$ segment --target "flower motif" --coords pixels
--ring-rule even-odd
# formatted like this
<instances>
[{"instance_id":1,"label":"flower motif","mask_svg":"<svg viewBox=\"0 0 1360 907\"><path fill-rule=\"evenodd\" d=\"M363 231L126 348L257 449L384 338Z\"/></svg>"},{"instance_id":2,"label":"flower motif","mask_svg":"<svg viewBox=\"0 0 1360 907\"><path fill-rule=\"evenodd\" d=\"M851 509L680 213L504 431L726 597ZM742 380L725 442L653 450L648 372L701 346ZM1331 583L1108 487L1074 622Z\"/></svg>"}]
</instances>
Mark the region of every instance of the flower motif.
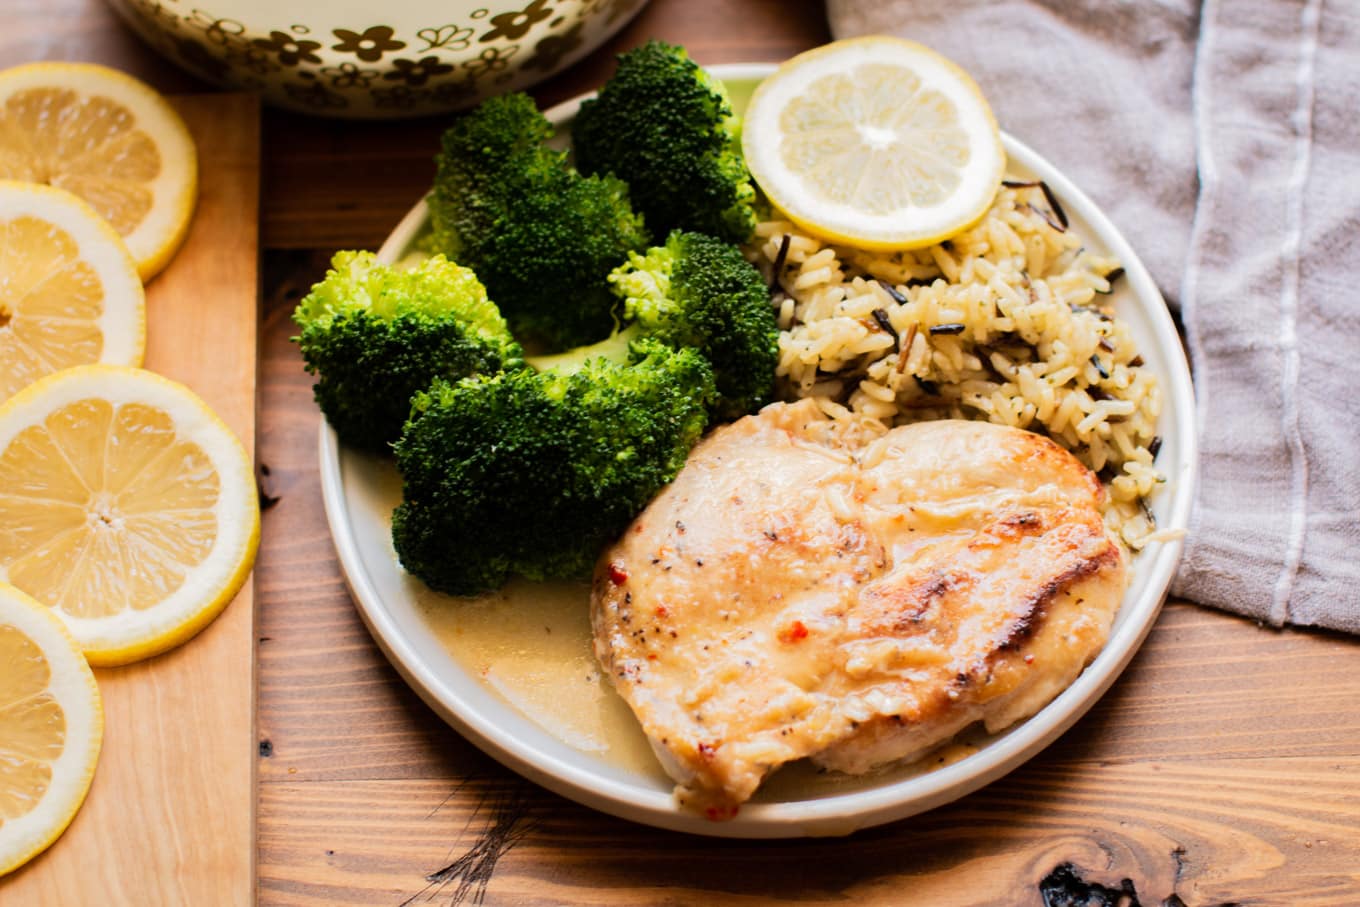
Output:
<instances>
[{"instance_id":1,"label":"flower motif","mask_svg":"<svg viewBox=\"0 0 1360 907\"><path fill-rule=\"evenodd\" d=\"M209 15L200 10L196 10L186 20L194 27L202 30L209 41L222 46L228 46L246 43L243 37L246 28L242 23L227 19L214 19Z\"/></svg>"},{"instance_id":2,"label":"flower motif","mask_svg":"<svg viewBox=\"0 0 1360 907\"><path fill-rule=\"evenodd\" d=\"M345 53L353 53L363 62L374 62L380 60L385 52L399 50L406 46L405 42L393 40L394 29L387 26L373 26L360 33L345 29L334 29L333 34L340 39L340 43L333 45L332 49Z\"/></svg>"},{"instance_id":3,"label":"flower motif","mask_svg":"<svg viewBox=\"0 0 1360 907\"><path fill-rule=\"evenodd\" d=\"M322 46L320 42L305 40L298 40L283 32L271 31L269 39L258 38L251 41L254 47L267 52L272 52L277 55L278 62L286 66L296 66L302 61L315 64L321 62L321 58L313 52Z\"/></svg>"},{"instance_id":4,"label":"flower motif","mask_svg":"<svg viewBox=\"0 0 1360 907\"><path fill-rule=\"evenodd\" d=\"M331 86L338 89L359 88L366 88L379 74L379 70L360 69L357 64L350 62L342 62L338 66L321 68L321 73L329 77Z\"/></svg>"},{"instance_id":5,"label":"flower motif","mask_svg":"<svg viewBox=\"0 0 1360 907\"><path fill-rule=\"evenodd\" d=\"M505 69L510 59L519 50L519 45L512 45L506 48L489 48L483 51L478 59L465 62L461 65L469 71L470 77L475 80L493 72L498 72Z\"/></svg>"},{"instance_id":6,"label":"flower motif","mask_svg":"<svg viewBox=\"0 0 1360 907\"><path fill-rule=\"evenodd\" d=\"M479 95L474 78L470 77L462 80L447 80L437 83L430 91L430 96L433 101L439 104L454 107L466 106L475 101Z\"/></svg>"},{"instance_id":7,"label":"flower motif","mask_svg":"<svg viewBox=\"0 0 1360 907\"><path fill-rule=\"evenodd\" d=\"M501 13L491 17L490 21L495 27L483 35L480 40L483 44L503 37L510 40L516 40L524 36L534 24L552 15L553 9L547 6L549 0L533 0L523 10Z\"/></svg>"},{"instance_id":8,"label":"flower motif","mask_svg":"<svg viewBox=\"0 0 1360 907\"><path fill-rule=\"evenodd\" d=\"M459 28L455 25L450 24L435 28L431 27L417 30L417 37L426 42L426 47L421 49L427 51L436 49L463 50L470 46L471 40L474 33L473 28Z\"/></svg>"},{"instance_id":9,"label":"flower motif","mask_svg":"<svg viewBox=\"0 0 1360 907\"><path fill-rule=\"evenodd\" d=\"M227 62L239 64L256 75L264 75L278 71L282 68L275 63L267 53L255 47L246 46L238 50L229 51L226 57Z\"/></svg>"},{"instance_id":10,"label":"flower motif","mask_svg":"<svg viewBox=\"0 0 1360 907\"><path fill-rule=\"evenodd\" d=\"M423 93L414 91L408 86L403 85L390 88L374 88L371 93L376 107L392 109L411 109L420 100Z\"/></svg>"},{"instance_id":11,"label":"flower motif","mask_svg":"<svg viewBox=\"0 0 1360 907\"><path fill-rule=\"evenodd\" d=\"M535 69L546 73L555 70L563 59L581 45L581 32L584 24L578 22L568 31L559 35L550 35L536 43L534 53L524 64L525 69Z\"/></svg>"},{"instance_id":12,"label":"flower motif","mask_svg":"<svg viewBox=\"0 0 1360 907\"><path fill-rule=\"evenodd\" d=\"M389 81L403 80L407 85L417 87L424 85L430 78L442 75L453 71L454 67L449 64L440 63L437 57L429 56L417 61L402 59L396 59L392 64L395 69L385 74L383 78Z\"/></svg>"},{"instance_id":13,"label":"flower motif","mask_svg":"<svg viewBox=\"0 0 1360 907\"><path fill-rule=\"evenodd\" d=\"M341 95L330 91L319 81L309 83L296 83L290 82L284 83L283 87L286 94L303 105L317 109L338 108L348 107L348 100Z\"/></svg>"}]
</instances>

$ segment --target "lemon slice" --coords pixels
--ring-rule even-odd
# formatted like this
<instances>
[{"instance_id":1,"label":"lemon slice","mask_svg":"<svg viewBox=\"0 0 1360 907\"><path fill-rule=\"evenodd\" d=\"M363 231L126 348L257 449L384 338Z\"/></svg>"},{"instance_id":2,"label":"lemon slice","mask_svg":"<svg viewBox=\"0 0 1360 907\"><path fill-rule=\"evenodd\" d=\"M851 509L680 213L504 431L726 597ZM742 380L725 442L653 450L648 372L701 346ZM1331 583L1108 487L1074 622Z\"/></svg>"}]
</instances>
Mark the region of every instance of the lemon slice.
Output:
<instances>
[{"instance_id":1,"label":"lemon slice","mask_svg":"<svg viewBox=\"0 0 1360 907\"><path fill-rule=\"evenodd\" d=\"M144 280L148 280L168 262L186 235L197 191L196 148L182 119L154 89L123 73L97 64L44 62L21 65L0 72L0 178L48 184L66 189L86 200L124 239Z\"/></svg>"},{"instance_id":2,"label":"lemon slice","mask_svg":"<svg viewBox=\"0 0 1360 907\"><path fill-rule=\"evenodd\" d=\"M251 462L233 434L199 398L183 386L144 370L96 365L72 368L40 380L0 406L0 576L61 615L93 665L121 664L159 653L188 639L215 618L243 584L253 561L259 534L258 499Z\"/></svg>"},{"instance_id":3,"label":"lemon slice","mask_svg":"<svg viewBox=\"0 0 1360 907\"><path fill-rule=\"evenodd\" d=\"M40 604L12 587L0 582L0 701L0 875L7 873L46 849L68 826L83 801L92 780L102 741L103 716L100 696L92 672L65 626Z\"/></svg>"},{"instance_id":4,"label":"lemon slice","mask_svg":"<svg viewBox=\"0 0 1360 907\"><path fill-rule=\"evenodd\" d=\"M770 201L800 227L827 240L875 250L916 248L938 242L974 225L987 213L1003 176L1005 156L995 118L974 81L954 63L920 44L887 36L871 36L832 43L790 59L758 87L744 116L743 148L750 171Z\"/></svg>"},{"instance_id":5,"label":"lemon slice","mask_svg":"<svg viewBox=\"0 0 1360 907\"><path fill-rule=\"evenodd\" d=\"M133 261L117 234L84 202L64 190L0 180L0 403L41 376L70 366L98 362L133 366L141 364L145 339L144 291Z\"/></svg>"}]
</instances>

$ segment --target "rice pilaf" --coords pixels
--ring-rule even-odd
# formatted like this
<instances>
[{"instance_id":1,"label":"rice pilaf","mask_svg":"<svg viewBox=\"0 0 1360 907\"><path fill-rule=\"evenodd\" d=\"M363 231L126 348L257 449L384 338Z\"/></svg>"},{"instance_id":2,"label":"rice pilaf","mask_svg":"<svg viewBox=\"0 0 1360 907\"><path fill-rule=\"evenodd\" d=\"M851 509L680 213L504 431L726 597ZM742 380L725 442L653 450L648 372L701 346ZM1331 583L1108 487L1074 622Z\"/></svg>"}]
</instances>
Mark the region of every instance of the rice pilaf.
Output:
<instances>
[{"instance_id":1,"label":"rice pilaf","mask_svg":"<svg viewBox=\"0 0 1360 907\"><path fill-rule=\"evenodd\" d=\"M979 419L1047 434L1099 475L1108 488L1106 523L1135 551L1152 539L1156 528L1144 501L1164 478L1153 464L1160 442L1155 432L1162 396L1154 376L1145 368L1126 324L1102 301L1121 272L1118 260L1086 250L1045 185L1007 181L982 222L948 241L912 251L872 252L830 245L778 219L761 222L747 251L775 285L781 331L778 376L781 395L788 399L811 397L833 418L862 417L883 427L941 418Z\"/></svg>"}]
</instances>

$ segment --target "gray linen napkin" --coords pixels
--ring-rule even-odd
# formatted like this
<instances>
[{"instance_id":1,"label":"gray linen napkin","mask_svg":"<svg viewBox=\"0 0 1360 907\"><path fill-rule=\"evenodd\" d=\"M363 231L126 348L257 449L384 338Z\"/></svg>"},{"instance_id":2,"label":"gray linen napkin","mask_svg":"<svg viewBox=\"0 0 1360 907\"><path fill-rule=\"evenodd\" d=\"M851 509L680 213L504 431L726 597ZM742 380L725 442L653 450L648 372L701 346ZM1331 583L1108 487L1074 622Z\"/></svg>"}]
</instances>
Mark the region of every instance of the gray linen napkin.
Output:
<instances>
[{"instance_id":1,"label":"gray linen napkin","mask_svg":"<svg viewBox=\"0 0 1360 907\"><path fill-rule=\"evenodd\" d=\"M1196 385L1201 455L1200 489L1174 594L1271 623L1322 626L1360 634L1360 261L1360 4L1306 0L1072 0L828 0L828 19L836 38L886 32L922 42L952 58L975 76L1004 128L1040 152L1085 189L1128 237L1183 320Z\"/></svg>"}]
</instances>

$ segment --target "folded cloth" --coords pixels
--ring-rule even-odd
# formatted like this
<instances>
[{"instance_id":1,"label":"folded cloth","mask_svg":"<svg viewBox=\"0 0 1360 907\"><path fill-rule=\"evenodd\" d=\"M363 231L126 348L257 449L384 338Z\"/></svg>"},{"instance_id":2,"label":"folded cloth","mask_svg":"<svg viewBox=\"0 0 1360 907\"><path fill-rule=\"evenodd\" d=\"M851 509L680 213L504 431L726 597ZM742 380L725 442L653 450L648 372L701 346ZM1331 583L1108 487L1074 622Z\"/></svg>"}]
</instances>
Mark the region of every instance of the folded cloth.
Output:
<instances>
[{"instance_id":1,"label":"folded cloth","mask_svg":"<svg viewBox=\"0 0 1360 907\"><path fill-rule=\"evenodd\" d=\"M1005 129L1036 149L1091 195L1132 242L1182 320L1196 387L1201 459L1200 488L1173 594L1278 625L1313 625L1360 633L1360 261L1360 134L1354 112L1360 105L1360 7L1317 0L1071 0L828 0L828 19L835 38L886 32L919 41L954 59L975 76Z\"/></svg>"}]
</instances>

